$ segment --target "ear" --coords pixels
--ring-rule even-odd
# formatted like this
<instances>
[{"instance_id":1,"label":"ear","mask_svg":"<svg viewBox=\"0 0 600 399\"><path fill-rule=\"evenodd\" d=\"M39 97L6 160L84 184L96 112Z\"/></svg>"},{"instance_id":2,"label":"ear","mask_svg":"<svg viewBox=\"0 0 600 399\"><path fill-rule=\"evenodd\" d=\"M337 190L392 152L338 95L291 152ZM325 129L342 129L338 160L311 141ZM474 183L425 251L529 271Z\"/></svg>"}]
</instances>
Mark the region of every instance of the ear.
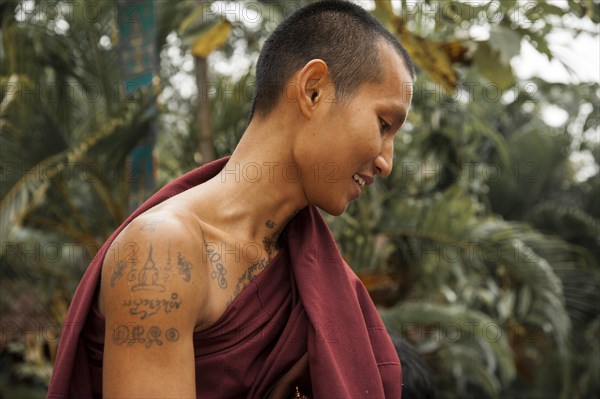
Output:
<instances>
[{"instance_id":1,"label":"ear","mask_svg":"<svg viewBox=\"0 0 600 399\"><path fill-rule=\"evenodd\" d=\"M329 69L326 63L320 59L313 59L307 63L297 76L297 99L300 110L306 118L310 118L316 106L322 103L325 96L325 91L330 81Z\"/></svg>"}]
</instances>

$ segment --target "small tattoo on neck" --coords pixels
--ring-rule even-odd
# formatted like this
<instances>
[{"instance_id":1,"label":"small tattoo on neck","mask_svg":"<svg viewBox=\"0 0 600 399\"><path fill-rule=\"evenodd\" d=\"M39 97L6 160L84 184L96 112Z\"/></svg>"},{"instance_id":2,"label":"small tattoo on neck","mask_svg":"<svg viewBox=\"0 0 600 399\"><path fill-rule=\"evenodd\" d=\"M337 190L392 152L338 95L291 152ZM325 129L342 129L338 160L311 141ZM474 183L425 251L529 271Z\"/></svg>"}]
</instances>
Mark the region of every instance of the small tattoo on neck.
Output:
<instances>
[{"instance_id":1,"label":"small tattoo on neck","mask_svg":"<svg viewBox=\"0 0 600 399\"><path fill-rule=\"evenodd\" d=\"M272 229L275 227L276 223L270 219L266 221L265 224L267 228Z\"/></svg>"}]
</instances>

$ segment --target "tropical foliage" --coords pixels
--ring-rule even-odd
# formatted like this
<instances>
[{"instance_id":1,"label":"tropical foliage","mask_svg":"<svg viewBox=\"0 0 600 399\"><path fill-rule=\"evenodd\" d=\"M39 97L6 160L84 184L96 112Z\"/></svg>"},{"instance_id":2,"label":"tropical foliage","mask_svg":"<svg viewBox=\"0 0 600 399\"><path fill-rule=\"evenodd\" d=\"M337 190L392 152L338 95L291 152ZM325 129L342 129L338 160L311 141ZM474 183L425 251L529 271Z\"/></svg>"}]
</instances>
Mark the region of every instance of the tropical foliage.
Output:
<instances>
[{"instance_id":1,"label":"tropical foliage","mask_svg":"<svg viewBox=\"0 0 600 399\"><path fill-rule=\"evenodd\" d=\"M150 92L138 93L136 98L125 98L118 84L117 56L108 39L113 27L114 8L112 1L94 2L94 14L88 14L84 3L28 2L2 3L2 87L0 152L2 161L0 216L0 264L3 324L2 347L9 339L19 338L13 347L17 353L25 348L23 367L15 368L17 376L42 385L47 382L48 356L42 355L45 350L51 357L55 352L57 329L63 319L68 302L85 267L107 236L128 214L126 157L137 141L144 136L152 116L148 111L156 97ZM17 334L25 331L36 332L23 338ZM4 334L5 325L10 333Z\"/></svg>"},{"instance_id":2,"label":"tropical foliage","mask_svg":"<svg viewBox=\"0 0 600 399\"><path fill-rule=\"evenodd\" d=\"M599 4L591 1L473 2L444 1L402 2L376 1L373 13L404 43L419 69L411 115L397 138L393 175L371 187L341 218L327 218L345 257L367 285L387 326L415 346L431 367L438 397L543 397L586 398L600 395L600 263L599 206L600 200L599 83L550 83L539 78L519 79L510 63L527 42L549 58L570 64L555 56L548 38L559 30L575 36L588 33L584 27L599 22ZM203 139L210 135L216 156L229 154L245 128L253 79L252 65L261 43L283 17L305 2L230 3L157 1L157 45L161 50L161 88L157 115L151 112L157 97L146 91L133 101L119 92L114 3L96 1L97 17L85 19L81 2L22 1L2 4L1 103L0 110L2 171L0 235L1 311L3 322L22 323L60 323L76 284L93 252L128 212L127 154L154 120L160 127L156 150L160 185L194 167L206 156ZM27 340L14 334L10 349L22 358L11 363L13 378L45 383L55 339ZM249 61L228 74L217 65L238 60L241 52ZM207 57L213 67L201 82L195 66ZM210 98L210 133L198 121ZM549 113L563 116L561 123L549 123ZM0 346L8 354L7 341Z\"/></svg>"}]
</instances>

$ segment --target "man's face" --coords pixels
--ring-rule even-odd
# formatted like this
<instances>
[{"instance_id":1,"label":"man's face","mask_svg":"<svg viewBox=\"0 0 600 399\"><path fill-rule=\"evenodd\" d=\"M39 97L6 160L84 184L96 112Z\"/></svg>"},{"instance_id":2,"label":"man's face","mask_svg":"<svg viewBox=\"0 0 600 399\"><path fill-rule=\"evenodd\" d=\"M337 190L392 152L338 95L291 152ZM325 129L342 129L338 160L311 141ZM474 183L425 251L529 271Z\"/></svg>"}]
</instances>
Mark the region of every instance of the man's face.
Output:
<instances>
[{"instance_id":1,"label":"man's face","mask_svg":"<svg viewBox=\"0 0 600 399\"><path fill-rule=\"evenodd\" d=\"M308 141L301 158L303 186L309 203L316 206L333 215L339 215L346 209L350 201L359 199L363 183L367 185L379 176L388 176L392 168L394 136L404 122L412 99L412 78L404 62L389 45L381 45L382 72L380 82L376 83L365 83L360 86L352 99L342 103L334 103L333 96L329 95L324 100L323 108L311 122L312 135L305 136Z\"/></svg>"}]
</instances>

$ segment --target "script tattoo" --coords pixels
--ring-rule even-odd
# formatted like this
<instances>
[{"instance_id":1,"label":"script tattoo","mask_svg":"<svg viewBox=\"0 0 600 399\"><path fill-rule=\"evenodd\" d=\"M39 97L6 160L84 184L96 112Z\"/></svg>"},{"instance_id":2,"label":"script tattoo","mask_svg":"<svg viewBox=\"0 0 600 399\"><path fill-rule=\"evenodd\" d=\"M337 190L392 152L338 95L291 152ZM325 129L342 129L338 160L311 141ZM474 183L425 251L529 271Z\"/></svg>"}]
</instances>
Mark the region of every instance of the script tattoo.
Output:
<instances>
[{"instance_id":1,"label":"script tattoo","mask_svg":"<svg viewBox=\"0 0 600 399\"><path fill-rule=\"evenodd\" d=\"M268 260L264 259L260 259L259 261L249 266L243 273L239 278L231 298L228 300L227 305L228 306L232 303L234 298L238 296L243 289L247 287L250 282L253 282L256 277L256 271L262 271L268 264Z\"/></svg>"},{"instance_id":2,"label":"script tattoo","mask_svg":"<svg viewBox=\"0 0 600 399\"><path fill-rule=\"evenodd\" d=\"M138 248L136 244L132 242L125 244L123 249L126 253L124 259L119 259L119 245L118 243L111 246L109 250L114 254L110 256L114 256L117 260L113 272L111 276L110 283L111 287L115 287L118 280L124 275L129 263L135 266L135 264L137 261L136 255L138 251Z\"/></svg>"},{"instance_id":3,"label":"script tattoo","mask_svg":"<svg viewBox=\"0 0 600 399\"><path fill-rule=\"evenodd\" d=\"M125 246L125 249L131 248L125 260L118 260L114 268L110 281L111 287L115 287L117 281L126 275L132 291L145 290L164 292L170 280L173 270L171 263L171 241L169 240L167 252L167 262L164 266L156 263L153 258L153 244L148 245L149 252L146 261L140 270L138 260L135 256L137 252L137 244L131 242ZM177 269L183 280L187 282L191 282L191 263L178 252L178 258Z\"/></svg>"},{"instance_id":4,"label":"script tattoo","mask_svg":"<svg viewBox=\"0 0 600 399\"><path fill-rule=\"evenodd\" d=\"M221 261L221 255L214 249L208 247L206 240L204 231L200 225L204 247L208 256L208 260L210 264L211 270L211 278L217 281L220 288L227 288L228 283L226 277L227 271Z\"/></svg>"},{"instance_id":5,"label":"script tattoo","mask_svg":"<svg viewBox=\"0 0 600 399\"><path fill-rule=\"evenodd\" d=\"M142 320L157 313L162 309L165 313L169 313L174 310L177 310L181 306L182 300L178 297L177 293L172 293L170 299L162 299L158 298L150 299L129 299L123 301L122 306L128 308L131 315L139 315Z\"/></svg>"},{"instance_id":6,"label":"script tattoo","mask_svg":"<svg viewBox=\"0 0 600 399\"><path fill-rule=\"evenodd\" d=\"M163 279L165 284L169 282L171 269L171 241L169 240L168 250L167 255L167 263L164 269L164 275Z\"/></svg>"},{"instance_id":7,"label":"script tattoo","mask_svg":"<svg viewBox=\"0 0 600 399\"><path fill-rule=\"evenodd\" d=\"M144 326L130 323L131 324L115 324L112 329L113 330L112 339L116 345L126 345L130 347L137 344L141 344L147 348L154 346L152 345L162 346L164 342L161 337L162 333L161 327L153 326L146 330ZM165 333L165 339L169 342L176 342L179 338L179 333L177 329L173 328L168 328Z\"/></svg>"},{"instance_id":8,"label":"script tattoo","mask_svg":"<svg viewBox=\"0 0 600 399\"><path fill-rule=\"evenodd\" d=\"M274 246L275 248L275 242L274 242L272 237L267 237L263 238L263 244L266 250L269 257L270 258L272 257Z\"/></svg>"},{"instance_id":9,"label":"script tattoo","mask_svg":"<svg viewBox=\"0 0 600 399\"><path fill-rule=\"evenodd\" d=\"M179 333L177 329L173 328L169 328L166 332L165 335L167 340L173 342L177 341L179 338Z\"/></svg>"},{"instance_id":10,"label":"script tattoo","mask_svg":"<svg viewBox=\"0 0 600 399\"><path fill-rule=\"evenodd\" d=\"M127 344L127 346L131 346L137 343L142 343L146 340L142 336L144 332L144 327L137 325L129 325L121 324L113 327L113 342L118 345Z\"/></svg>"},{"instance_id":11,"label":"script tattoo","mask_svg":"<svg viewBox=\"0 0 600 399\"><path fill-rule=\"evenodd\" d=\"M220 288L227 288L227 280L225 276L227 272L224 266L221 262L221 255L215 250L211 248L207 248L207 250L211 267L211 278L217 280Z\"/></svg>"},{"instance_id":12,"label":"script tattoo","mask_svg":"<svg viewBox=\"0 0 600 399\"><path fill-rule=\"evenodd\" d=\"M278 230L271 235L271 237L267 237L263 238L263 243L264 247L267 252L269 259L273 259L272 258L274 254L274 250L278 250L280 249L278 240L279 234ZM277 224L270 219L265 222L266 227L272 230Z\"/></svg>"},{"instance_id":13,"label":"script tattoo","mask_svg":"<svg viewBox=\"0 0 600 399\"><path fill-rule=\"evenodd\" d=\"M160 346L163 344L162 340L160 339L161 331L159 327L153 326L148 331L148 339L146 342L146 347L150 347L153 343L155 343Z\"/></svg>"},{"instance_id":14,"label":"script tattoo","mask_svg":"<svg viewBox=\"0 0 600 399\"><path fill-rule=\"evenodd\" d=\"M116 264L113 273L111 277L111 287L115 287L116 281L120 278L121 278L124 272L127 267L127 263L123 260L119 260Z\"/></svg>"},{"instance_id":15,"label":"script tattoo","mask_svg":"<svg viewBox=\"0 0 600 399\"><path fill-rule=\"evenodd\" d=\"M145 290L149 290L161 292L165 292L165 286L159 283L159 270L152 258L152 253L153 249L152 244L150 244L148 258L142 269L135 276L134 274L137 270L133 269L130 273L129 280L138 282L131 289L132 291Z\"/></svg>"},{"instance_id":16,"label":"script tattoo","mask_svg":"<svg viewBox=\"0 0 600 399\"><path fill-rule=\"evenodd\" d=\"M271 236L273 237L267 237L263 238L263 244L268 256L269 260L272 259L275 254L275 251L280 249L280 244L278 241L278 236L276 235Z\"/></svg>"},{"instance_id":17,"label":"script tattoo","mask_svg":"<svg viewBox=\"0 0 600 399\"><path fill-rule=\"evenodd\" d=\"M191 281L191 263L187 260L185 258L181 253L178 253L178 261L177 266L179 274L183 276L183 280L187 282Z\"/></svg>"}]
</instances>

